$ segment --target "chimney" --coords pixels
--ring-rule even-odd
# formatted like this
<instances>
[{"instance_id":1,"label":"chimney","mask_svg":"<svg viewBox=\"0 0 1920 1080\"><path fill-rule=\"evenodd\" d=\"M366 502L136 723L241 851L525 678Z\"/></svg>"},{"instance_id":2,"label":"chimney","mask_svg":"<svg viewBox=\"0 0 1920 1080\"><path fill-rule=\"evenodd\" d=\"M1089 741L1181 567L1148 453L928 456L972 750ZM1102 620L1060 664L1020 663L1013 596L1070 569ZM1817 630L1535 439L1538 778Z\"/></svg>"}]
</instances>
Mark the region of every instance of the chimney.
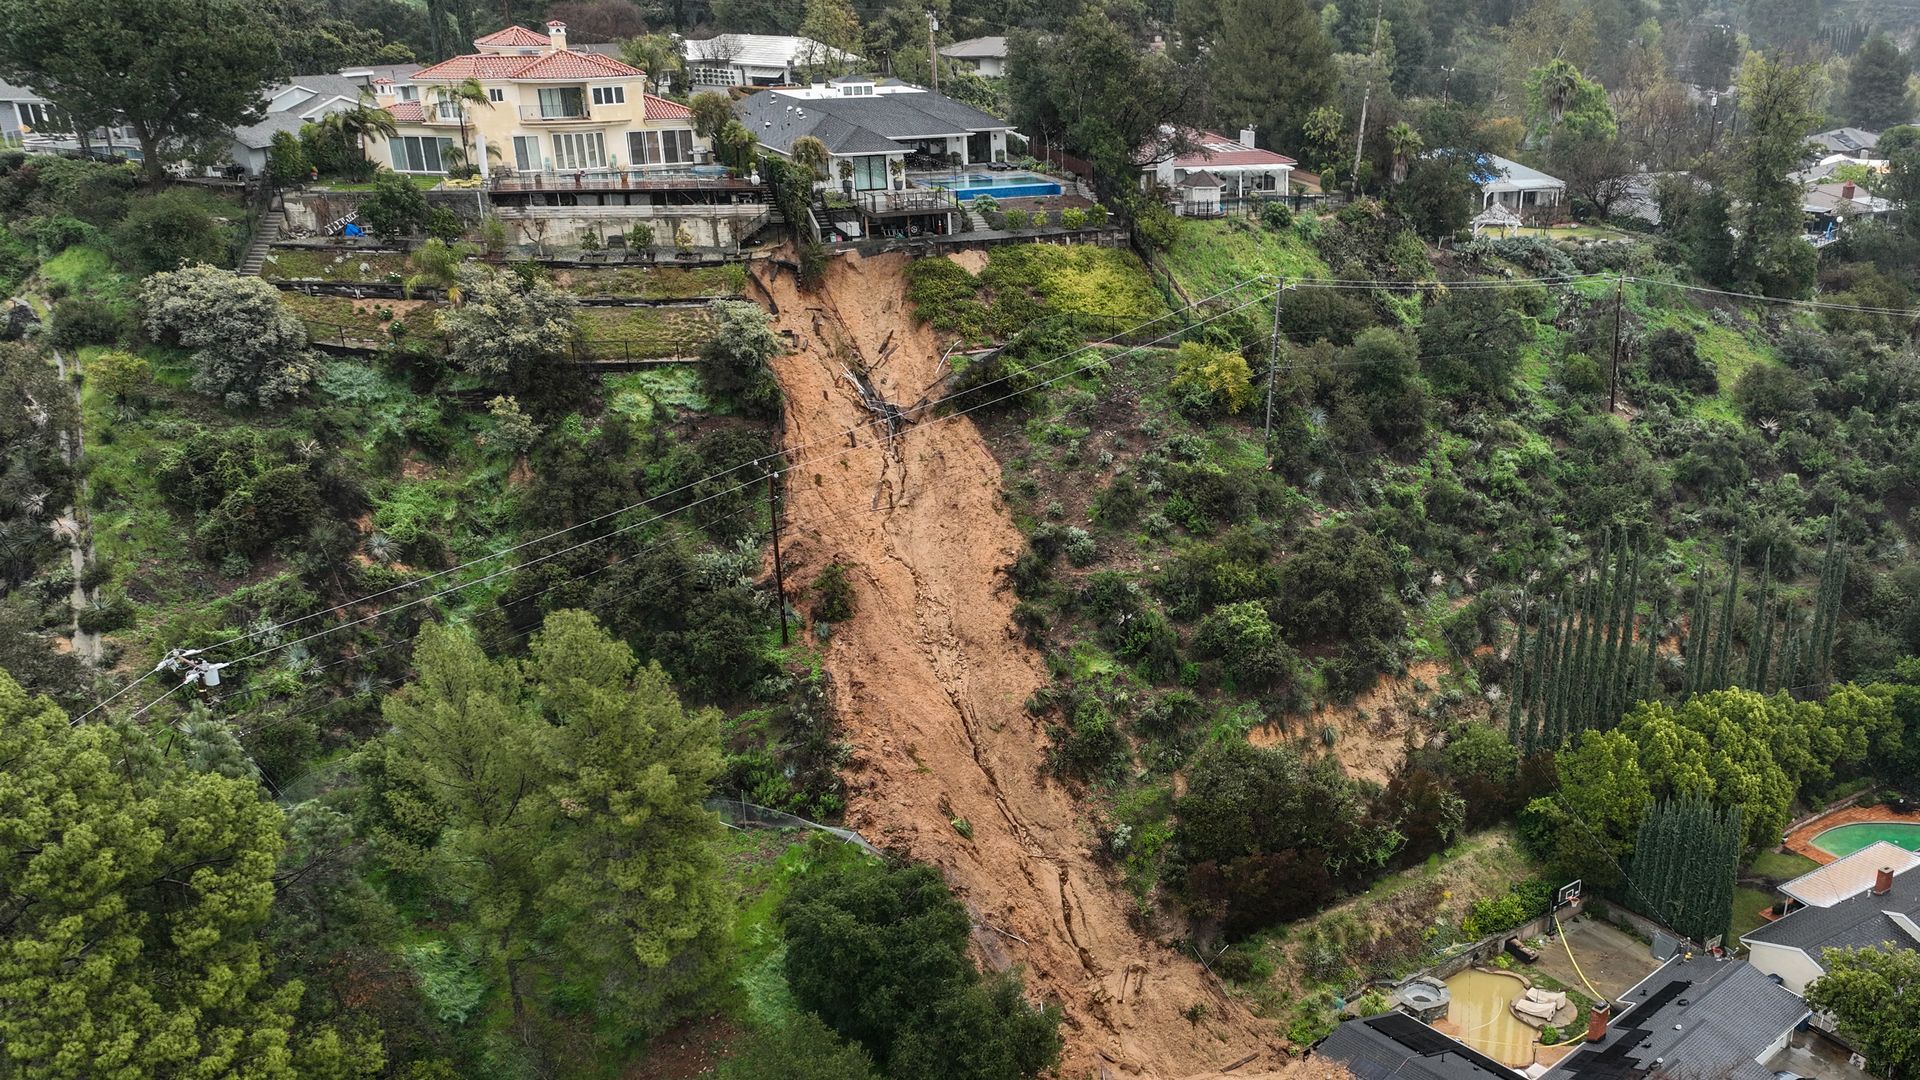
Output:
<instances>
[{"instance_id":1,"label":"chimney","mask_svg":"<svg viewBox=\"0 0 1920 1080\"><path fill-rule=\"evenodd\" d=\"M566 25L563 21L554 20L547 23L550 46L553 51L563 51L567 49Z\"/></svg>"},{"instance_id":2,"label":"chimney","mask_svg":"<svg viewBox=\"0 0 1920 1080\"><path fill-rule=\"evenodd\" d=\"M396 98L396 93L394 80L384 77L373 79L371 87L375 103L384 106L393 104Z\"/></svg>"},{"instance_id":3,"label":"chimney","mask_svg":"<svg viewBox=\"0 0 1920 1080\"><path fill-rule=\"evenodd\" d=\"M1894 873L1890 867L1882 867L1877 870L1876 879L1871 891L1873 896L1881 896L1889 893L1893 885Z\"/></svg>"},{"instance_id":4,"label":"chimney","mask_svg":"<svg viewBox=\"0 0 1920 1080\"><path fill-rule=\"evenodd\" d=\"M1848 200L1852 200L1855 198L1856 186L1851 180L1844 183L1842 190L1842 198Z\"/></svg>"},{"instance_id":5,"label":"chimney","mask_svg":"<svg viewBox=\"0 0 1920 1080\"><path fill-rule=\"evenodd\" d=\"M1250 149L1255 148L1255 141L1256 129L1250 125L1241 129L1239 135L1239 143Z\"/></svg>"},{"instance_id":6,"label":"chimney","mask_svg":"<svg viewBox=\"0 0 1920 1080\"><path fill-rule=\"evenodd\" d=\"M1597 1043L1603 1040L1607 1032L1610 1013L1610 1006L1606 1001L1595 1003L1589 1015L1589 1021L1586 1041L1590 1043Z\"/></svg>"}]
</instances>

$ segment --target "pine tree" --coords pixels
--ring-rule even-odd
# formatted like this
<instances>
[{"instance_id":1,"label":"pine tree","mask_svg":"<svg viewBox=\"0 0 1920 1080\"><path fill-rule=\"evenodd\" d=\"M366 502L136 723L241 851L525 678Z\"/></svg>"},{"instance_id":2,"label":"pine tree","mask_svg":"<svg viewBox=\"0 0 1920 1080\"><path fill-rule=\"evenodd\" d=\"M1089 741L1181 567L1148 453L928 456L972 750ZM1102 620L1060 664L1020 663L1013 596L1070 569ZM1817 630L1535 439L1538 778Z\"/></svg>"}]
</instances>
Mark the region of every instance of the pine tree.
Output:
<instances>
[{"instance_id":1,"label":"pine tree","mask_svg":"<svg viewBox=\"0 0 1920 1080\"><path fill-rule=\"evenodd\" d=\"M1729 686L1729 662L1731 657L1733 618L1737 601L1739 595L1742 545L1737 536L1730 546L1729 561L1730 575L1718 624L1718 636L1713 649L1714 655L1712 680L1706 690L1721 689Z\"/></svg>"},{"instance_id":2,"label":"pine tree","mask_svg":"<svg viewBox=\"0 0 1920 1080\"><path fill-rule=\"evenodd\" d=\"M1522 729L1523 701L1525 695L1527 618L1528 597L1523 596L1516 628L1513 660L1511 666L1512 676L1509 681L1508 742L1517 748L1523 745Z\"/></svg>"}]
</instances>

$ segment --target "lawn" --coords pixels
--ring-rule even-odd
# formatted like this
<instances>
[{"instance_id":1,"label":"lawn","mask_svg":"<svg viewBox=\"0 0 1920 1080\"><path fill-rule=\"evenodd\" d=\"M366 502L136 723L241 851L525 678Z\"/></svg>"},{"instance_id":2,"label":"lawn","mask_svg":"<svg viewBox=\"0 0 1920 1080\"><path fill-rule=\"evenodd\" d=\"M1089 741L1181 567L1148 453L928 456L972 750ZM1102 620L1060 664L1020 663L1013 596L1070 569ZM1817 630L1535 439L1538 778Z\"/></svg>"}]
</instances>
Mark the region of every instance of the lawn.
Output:
<instances>
[{"instance_id":1,"label":"lawn","mask_svg":"<svg viewBox=\"0 0 1920 1080\"><path fill-rule=\"evenodd\" d=\"M377 252L346 249L273 248L267 255L260 272L263 277L282 280L309 279L357 283L397 282L409 273L407 256L396 252Z\"/></svg>"},{"instance_id":2,"label":"lawn","mask_svg":"<svg viewBox=\"0 0 1920 1080\"><path fill-rule=\"evenodd\" d=\"M618 267L560 270L555 275L556 282L577 296L652 299L685 299L741 296L746 288L746 269L741 264L706 267Z\"/></svg>"},{"instance_id":3,"label":"lawn","mask_svg":"<svg viewBox=\"0 0 1920 1080\"><path fill-rule=\"evenodd\" d=\"M578 310L579 322L586 337L589 354L599 359L652 358L698 355L712 335L712 319L706 308L583 307Z\"/></svg>"},{"instance_id":4,"label":"lawn","mask_svg":"<svg viewBox=\"0 0 1920 1080\"><path fill-rule=\"evenodd\" d=\"M1271 231L1243 219L1185 220L1178 221L1179 239L1162 257L1167 268L1191 300L1215 294L1257 274L1294 279L1329 276L1328 268L1307 240L1296 230Z\"/></svg>"},{"instance_id":5,"label":"lawn","mask_svg":"<svg viewBox=\"0 0 1920 1080\"><path fill-rule=\"evenodd\" d=\"M39 274L49 287L70 295L91 295L114 297L123 295L134 279L116 269L108 252L101 248L88 245L77 245L67 248L40 265Z\"/></svg>"},{"instance_id":6,"label":"lawn","mask_svg":"<svg viewBox=\"0 0 1920 1080\"><path fill-rule=\"evenodd\" d=\"M1760 913L1773 904L1775 898L1767 891L1745 887L1737 887L1734 892L1732 917L1729 932L1729 940L1736 940L1742 935L1750 932L1765 922Z\"/></svg>"},{"instance_id":7,"label":"lawn","mask_svg":"<svg viewBox=\"0 0 1920 1080\"><path fill-rule=\"evenodd\" d=\"M337 180L323 180L319 186L328 190L341 191L372 191L375 185L370 181L364 182L356 182ZM446 178L438 175L415 175L408 177L414 185L422 190L431 190L438 187Z\"/></svg>"},{"instance_id":8,"label":"lawn","mask_svg":"<svg viewBox=\"0 0 1920 1080\"><path fill-rule=\"evenodd\" d=\"M444 305L414 300L355 299L351 297L282 292L282 301L308 325L310 336L316 340L338 342L344 334L349 341L385 343L394 324L401 325L409 335L417 336L434 330L434 314Z\"/></svg>"},{"instance_id":9,"label":"lawn","mask_svg":"<svg viewBox=\"0 0 1920 1080\"><path fill-rule=\"evenodd\" d=\"M1792 852L1766 851L1756 856L1748 866L1745 876L1761 877L1784 882L1817 868L1819 864L1804 856Z\"/></svg>"}]
</instances>

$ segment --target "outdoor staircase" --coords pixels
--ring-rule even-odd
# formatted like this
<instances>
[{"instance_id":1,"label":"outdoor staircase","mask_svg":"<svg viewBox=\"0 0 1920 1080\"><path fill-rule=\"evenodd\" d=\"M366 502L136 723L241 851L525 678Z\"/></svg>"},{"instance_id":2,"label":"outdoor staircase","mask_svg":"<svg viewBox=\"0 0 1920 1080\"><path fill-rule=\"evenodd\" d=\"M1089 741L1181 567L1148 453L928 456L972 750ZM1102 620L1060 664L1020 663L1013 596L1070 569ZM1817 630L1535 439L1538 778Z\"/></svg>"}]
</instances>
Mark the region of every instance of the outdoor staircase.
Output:
<instances>
[{"instance_id":1,"label":"outdoor staircase","mask_svg":"<svg viewBox=\"0 0 1920 1080\"><path fill-rule=\"evenodd\" d=\"M974 207L971 201L966 204L966 215L973 231L978 232L984 232L989 231L991 227L982 213Z\"/></svg>"},{"instance_id":2,"label":"outdoor staircase","mask_svg":"<svg viewBox=\"0 0 1920 1080\"><path fill-rule=\"evenodd\" d=\"M274 210L261 216L252 240L238 268L239 273L246 276L253 276L259 274L271 245L280 235L285 223L284 211Z\"/></svg>"}]
</instances>

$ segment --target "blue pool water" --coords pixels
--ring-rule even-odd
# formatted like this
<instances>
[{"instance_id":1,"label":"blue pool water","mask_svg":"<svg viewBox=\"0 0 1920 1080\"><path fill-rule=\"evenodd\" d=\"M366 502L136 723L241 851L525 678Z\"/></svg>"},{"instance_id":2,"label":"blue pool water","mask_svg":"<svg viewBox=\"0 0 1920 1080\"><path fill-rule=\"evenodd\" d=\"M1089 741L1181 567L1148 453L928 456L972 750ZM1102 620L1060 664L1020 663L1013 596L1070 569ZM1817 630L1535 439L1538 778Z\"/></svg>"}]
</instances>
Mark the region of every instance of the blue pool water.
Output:
<instances>
[{"instance_id":1,"label":"blue pool water","mask_svg":"<svg viewBox=\"0 0 1920 1080\"><path fill-rule=\"evenodd\" d=\"M1023 172L988 173L982 172L925 181L928 185L949 190L960 200L970 200L984 195L999 199L1059 195L1063 189L1059 183L1035 174Z\"/></svg>"}]
</instances>

